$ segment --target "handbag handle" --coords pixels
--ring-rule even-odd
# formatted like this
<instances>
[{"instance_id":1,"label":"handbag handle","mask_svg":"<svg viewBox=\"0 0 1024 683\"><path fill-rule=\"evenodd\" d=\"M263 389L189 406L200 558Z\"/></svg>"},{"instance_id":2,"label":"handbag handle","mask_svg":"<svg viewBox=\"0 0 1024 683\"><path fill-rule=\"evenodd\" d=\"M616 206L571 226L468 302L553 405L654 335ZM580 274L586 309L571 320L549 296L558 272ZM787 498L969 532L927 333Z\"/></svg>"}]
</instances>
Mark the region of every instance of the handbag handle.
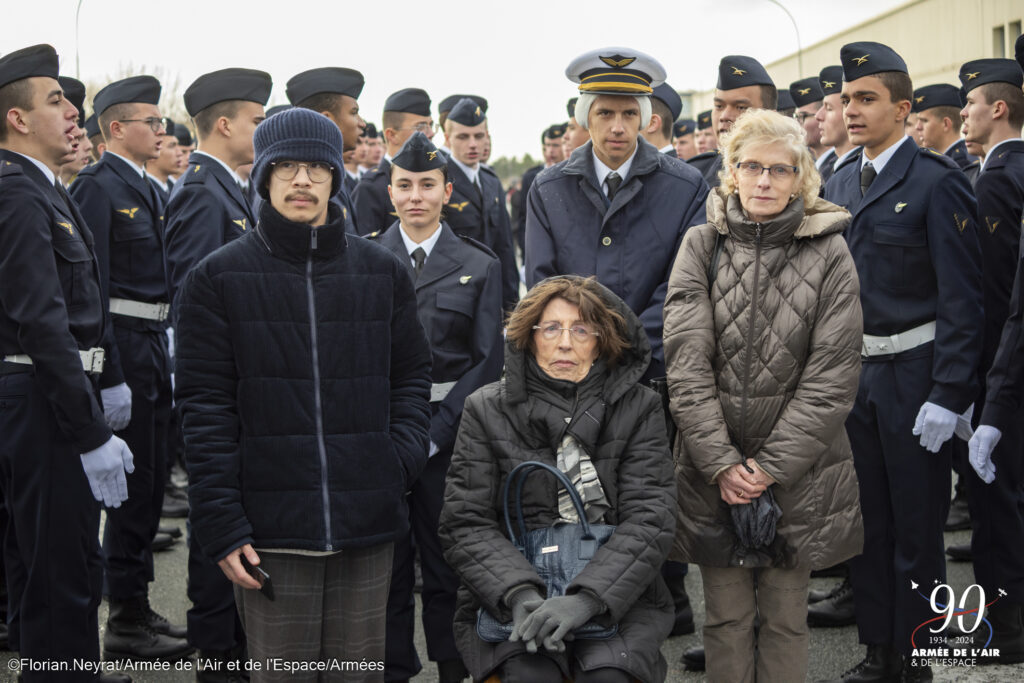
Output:
<instances>
[{"instance_id":1,"label":"handbag handle","mask_svg":"<svg viewBox=\"0 0 1024 683\"><path fill-rule=\"evenodd\" d=\"M526 530L521 503L523 487L528 476L537 470L544 470L555 476L562 488L566 490L571 499L579 517L583 532L582 537L588 540L594 539L579 493L565 474L553 466L537 461L527 461L516 466L509 475L503 488L503 504L507 533L513 544L518 545L512 526L510 511L510 488L514 479L518 479L515 497L516 516L521 538L526 536Z\"/></svg>"}]
</instances>

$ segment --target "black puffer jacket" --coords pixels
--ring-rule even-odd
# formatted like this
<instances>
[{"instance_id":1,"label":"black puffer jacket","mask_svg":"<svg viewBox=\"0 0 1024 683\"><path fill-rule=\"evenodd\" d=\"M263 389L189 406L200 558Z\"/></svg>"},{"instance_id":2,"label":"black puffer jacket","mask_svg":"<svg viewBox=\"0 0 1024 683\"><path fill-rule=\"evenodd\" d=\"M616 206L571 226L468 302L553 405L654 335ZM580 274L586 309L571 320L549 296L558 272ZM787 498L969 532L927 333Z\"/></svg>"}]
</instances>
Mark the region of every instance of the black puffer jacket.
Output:
<instances>
[{"instance_id":1,"label":"black puffer jacket","mask_svg":"<svg viewBox=\"0 0 1024 683\"><path fill-rule=\"evenodd\" d=\"M573 652L584 668L613 667L625 670L642 681L662 681L668 668L658 649L672 627L673 605L659 570L669 550L674 531L675 488L662 408L657 394L638 383L648 365L651 351L641 323L621 300L605 288L605 300L626 319L633 344L620 364L609 371L596 362L591 374L578 385L546 376L531 355L506 345L504 380L485 386L468 397L449 472L439 531L446 558L462 579L454 625L458 648L475 680L482 680L507 658L526 651L521 643L487 644L475 632L476 611L481 604L504 621L512 617L502 599L512 587L531 582L543 593L543 583L505 535L500 491L511 469L531 459L555 465L556 448L567 428L590 455L611 508L604 519L618 528L569 588L570 593L584 588L600 597L608 609L601 618L619 623L618 636L606 641L574 641ZM532 474L522 497L528 530L551 525L557 516L557 490L553 477ZM566 658L561 658L564 673L568 673Z\"/></svg>"},{"instance_id":2,"label":"black puffer jacket","mask_svg":"<svg viewBox=\"0 0 1024 683\"><path fill-rule=\"evenodd\" d=\"M390 542L406 523L400 499L425 464L428 449L430 349L417 316L416 299L407 269L386 249L365 240L345 236L339 208L330 207L330 223L317 229L285 220L268 204L262 206L259 227L210 255L188 275L178 303L176 399L181 405L186 454L190 478L191 526L205 552L215 560L247 542L259 547L325 551Z\"/></svg>"}]
</instances>

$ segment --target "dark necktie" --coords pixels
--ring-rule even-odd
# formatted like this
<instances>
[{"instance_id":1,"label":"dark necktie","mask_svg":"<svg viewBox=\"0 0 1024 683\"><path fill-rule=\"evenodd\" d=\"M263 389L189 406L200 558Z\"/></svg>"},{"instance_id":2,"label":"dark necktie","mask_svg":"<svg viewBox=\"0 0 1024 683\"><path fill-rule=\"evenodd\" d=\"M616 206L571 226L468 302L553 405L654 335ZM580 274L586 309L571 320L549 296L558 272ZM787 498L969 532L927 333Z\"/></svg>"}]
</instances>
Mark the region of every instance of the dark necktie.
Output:
<instances>
[{"instance_id":1,"label":"dark necktie","mask_svg":"<svg viewBox=\"0 0 1024 683\"><path fill-rule=\"evenodd\" d=\"M860 187L862 196L865 196L870 186L877 175L876 171L869 161L862 169L860 179Z\"/></svg>"},{"instance_id":2,"label":"dark necktie","mask_svg":"<svg viewBox=\"0 0 1024 683\"><path fill-rule=\"evenodd\" d=\"M607 194L609 201L613 200L616 193L622 183L622 179L617 172L612 171L606 178L606 182L608 190L608 194Z\"/></svg>"},{"instance_id":3,"label":"dark necktie","mask_svg":"<svg viewBox=\"0 0 1024 683\"><path fill-rule=\"evenodd\" d=\"M67 207L70 212L73 202L73 201L70 197L61 183L59 179L54 180L54 185L56 190Z\"/></svg>"},{"instance_id":4,"label":"dark necktie","mask_svg":"<svg viewBox=\"0 0 1024 683\"><path fill-rule=\"evenodd\" d=\"M417 280L422 270L427 256L426 253L422 247L417 247L411 254L414 261L414 269Z\"/></svg>"}]
</instances>

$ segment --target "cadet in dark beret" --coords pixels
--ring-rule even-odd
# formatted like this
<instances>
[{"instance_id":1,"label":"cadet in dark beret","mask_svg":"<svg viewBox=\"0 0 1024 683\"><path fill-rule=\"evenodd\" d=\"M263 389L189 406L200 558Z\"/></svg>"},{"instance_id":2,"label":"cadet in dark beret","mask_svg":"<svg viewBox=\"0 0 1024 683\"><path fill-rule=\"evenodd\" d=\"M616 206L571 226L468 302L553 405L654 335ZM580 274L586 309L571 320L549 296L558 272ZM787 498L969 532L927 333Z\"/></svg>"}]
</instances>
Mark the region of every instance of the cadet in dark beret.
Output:
<instances>
[{"instance_id":1,"label":"cadet in dark beret","mask_svg":"<svg viewBox=\"0 0 1024 683\"><path fill-rule=\"evenodd\" d=\"M84 84L73 78L59 75L58 82L63 90L66 97L79 111L77 122L78 130L75 135L74 158L62 165L59 174L61 181L65 187L69 186L78 173L93 160L91 153L93 146L84 127L85 122L84 103L86 92Z\"/></svg>"},{"instance_id":2,"label":"cadet in dark beret","mask_svg":"<svg viewBox=\"0 0 1024 683\"><path fill-rule=\"evenodd\" d=\"M431 100L427 92L418 88L406 88L390 94L385 101L382 119L382 144L373 142L374 160L369 171L362 177L352 193L352 198L358 218L357 231L361 236L383 231L394 221L394 209L388 193L388 185L390 178L390 158L397 154L407 140L416 132L423 132L429 139L435 135L436 128L430 113Z\"/></svg>"},{"instance_id":3,"label":"cadet in dark beret","mask_svg":"<svg viewBox=\"0 0 1024 683\"><path fill-rule=\"evenodd\" d=\"M663 153L676 158L676 152L673 142L673 124L682 111L682 100L678 93L667 82L654 87L651 99L652 111L652 119L648 126L641 132L644 138Z\"/></svg>"},{"instance_id":4,"label":"cadet in dark beret","mask_svg":"<svg viewBox=\"0 0 1024 683\"><path fill-rule=\"evenodd\" d=\"M345 150L354 149L365 125L365 121L360 117L358 100L365 83L363 75L354 69L339 67L323 67L305 71L294 76L286 84L286 94L292 105L316 111L332 119L341 131Z\"/></svg>"},{"instance_id":5,"label":"cadet in dark beret","mask_svg":"<svg viewBox=\"0 0 1024 683\"><path fill-rule=\"evenodd\" d=\"M916 89L913 94L912 112L917 115L913 134L919 145L944 154L952 159L964 170L978 159L967 152L966 143L961 136L960 132L962 124L960 90L957 86L946 84L935 84ZM966 504L966 500L961 496L960 501Z\"/></svg>"},{"instance_id":6,"label":"cadet in dark beret","mask_svg":"<svg viewBox=\"0 0 1024 683\"><path fill-rule=\"evenodd\" d=\"M698 155L711 151L717 150L717 137L715 134L712 121L712 114L711 110L706 110L699 113L697 117L697 132L695 136L695 140L697 147Z\"/></svg>"},{"instance_id":7,"label":"cadet in dark beret","mask_svg":"<svg viewBox=\"0 0 1024 683\"><path fill-rule=\"evenodd\" d=\"M518 192L514 193L511 199L511 220L513 227L513 236L517 247L523 254L525 233L525 202L530 188L534 180L541 171L562 161L566 158L564 152L564 139L568 124L552 124L544 130L541 137L543 162L527 169L522 175Z\"/></svg>"},{"instance_id":8,"label":"cadet in dark beret","mask_svg":"<svg viewBox=\"0 0 1024 683\"><path fill-rule=\"evenodd\" d=\"M442 211L452 197L446 158L423 132L415 132L391 161L389 190L397 215L386 232L372 238L392 252L409 270L415 281L418 314L432 349L431 457L406 497L410 530L396 539L389 602L385 673L386 680L406 680L420 670L413 636L415 611L405 608L414 601L414 548L419 552L423 569L423 601L422 618L430 660L435 662L440 683L457 683L469 675L454 641L453 626L459 578L445 561L438 536L438 515L444 499L445 483L465 398L476 389L499 378L503 359L501 311L501 263L487 247L467 237L458 235L442 218ZM444 302L455 300L466 303L460 311Z\"/></svg>"},{"instance_id":9,"label":"cadet in dark beret","mask_svg":"<svg viewBox=\"0 0 1024 683\"><path fill-rule=\"evenodd\" d=\"M828 147L821 143L821 132L816 117L818 110L822 107L824 96L818 77L810 77L795 81L790 84L788 91L791 96L796 107L794 116L803 127L808 147L818 162L828 150Z\"/></svg>"},{"instance_id":10,"label":"cadet in dark beret","mask_svg":"<svg viewBox=\"0 0 1024 683\"><path fill-rule=\"evenodd\" d=\"M58 76L58 82L64 92L64 96L75 106L78 111L78 127L84 128L85 119L84 104L86 93L85 85L80 80L65 76Z\"/></svg>"},{"instance_id":11,"label":"cadet in dark beret","mask_svg":"<svg viewBox=\"0 0 1024 683\"><path fill-rule=\"evenodd\" d=\"M777 92L777 100L776 111L786 117L792 117L795 112L796 108L795 102L788 90L783 89Z\"/></svg>"},{"instance_id":12,"label":"cadet in dark beret","mask_svg":"<svg viewBox=\"0 0 1024 683\"><path fill-rule=\"evenodd\" d=\"M465 94L454 94L445 98L438 104L439 124L442 129L449 113L461 99L469 98L474 101L481 109L485 115L489 107L487 99L479 95Z\"/></svg>"},{"instance_id":13,"label":"cadet in dark beret","mask_svg":"<svg viewBox=\"0 0 1024 683\"><path fill-rule=\"evenodd\" d=\"M105 150L106 146L99 128L98 116L92 114L85 120L84 127L88 139L91 145L91 157L93 161L98 161Z\"/></svg>"},{"instance_id":14,"label":"cadet in dark beret","mask_svg":"<svg viewBox=\"0 0 1024 683\"><path fill-rule=\"evenodd\" d=\"M168 203L175 179L181 176L186 168L187 162L179 143L176 133L177 124L168 118L165 125L166 131L162 138L159 157L155 160L146 163L146 173L149 181L153 184L164 204Z\"/></svg>"},{"instance_id":15,"label":"cadet in dark beret","mask_svg":"<svg viewBox=\"0 0 1024 683\"><path fill-rule=\"evenodd\" d=\"M820 132L822 146L830 149L815 161L821 175L823 192L827 182L837 168L850 159L856 147L849 140L842 112L841 93L843 76L841 64L823 68L817 78L823 94L822 106L815 116ZM844 594L849 596L846 623L853 623L854 616L851 591L845 591Z\"/></svg>"},{"instance_id":16,"label":"cadet in dark beret","mask_svg":"<svg viewBox=\"0 0 1024 683\"><path fill-rule=\"evenodd\" d=\"M691 158L698 153L696 141L697 127L696 121L692 119L680 119L674 123L673 128L674 144L677 158L684 160Z\"/></svg>"},{"instance_id":17,"label":"cadet in dark beret","mask_svg":"<svg viewBox=\"0 0 1024 683\"><path fill-rule=\"evenodd\" d=\"M569 119L567 123L566 132L562 139L564 158L568 159L572 151L586 143L590 138L589 130L578 123L575 118L575 108L579 98L577 97L571 97L567 102L566 106Z\"/></svg>"},{"instance_id":18,"label":"cadet in dark beret","mask_svg":"<svg viewBox=\"0 0 1024 683\"><path fill-rule=\"evenodd\" d=\"M931 680L929 665L913 656L912 635L919 625L935 617L927 601L913 591L912 582L946 581L943 533L951 481L950 448L944 446L957 422L977 397L984 325L982 276L975 203L967 178L952 161L936 152L920 148L904 133L904 121L911 108L913 88L904 59L891 48L876 42L853 42L839 49L844 74L841 98L850 141L863 146L861 152L837 170L826 186L825 199L848 209L853 215L845 236L859 275L864 334L860 383L846 426L858 475L864 534L864 552L850 563L859 639L868 646L865 658L854 668L860 680Z\"/></svg>"}]
</instances>

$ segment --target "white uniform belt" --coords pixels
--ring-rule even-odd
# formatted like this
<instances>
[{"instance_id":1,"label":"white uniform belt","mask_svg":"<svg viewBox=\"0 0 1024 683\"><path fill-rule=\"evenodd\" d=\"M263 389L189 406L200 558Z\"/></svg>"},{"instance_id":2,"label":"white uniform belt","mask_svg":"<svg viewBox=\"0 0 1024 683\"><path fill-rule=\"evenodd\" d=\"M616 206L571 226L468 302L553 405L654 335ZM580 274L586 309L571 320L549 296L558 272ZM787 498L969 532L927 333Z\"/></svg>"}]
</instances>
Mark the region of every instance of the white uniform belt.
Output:
<instances>
[{"instance_id":1,"label":"white uniform belt","mask_svg":"<svg viewBox=\"0 0 1024 683\"><path fill-rule=\"evenodd\" d=\"M932 321L895 335L887 336L881 336L863 335L862 356L866 357L896 354L913 349L935 339L936 322Z\"/></svg>"},{"instance_id":2,"label":"white uniform belt","mask_svg":"<svg viewBox=\"0 0 1024 683\"><path fill-rule=\"evenodd\" d=\"M88 373L101 373L104 365L105 353L104 349L98 347L86 350L80 350L79 353L83 368ZM28 354L15 354L2 357L4 362L28 365L33 365L33 360Z\"/></svg>"},{"instance_id":3,"label":"white uniform belt","mask_svg":"<svg viewBox=\"0 0 1024 683\"><path fill-rule=\"evenodd\" d=\"M158 321L163 321L167 319L169 308L169 303L144 303L131 300L116 298L110 298L110 312L121 315Z\"/></svg>"},{"instance_id":4,"label":"white uniform belt","mask_svg":"<svg viewBox=\"0 0 1024 683\"><path fill-rule=\"evenodd\" d=\"M441 401L445 399L457 382L451 382L432 384L431 387L431 391L430 402L432 403Z\"/></svg>"}]
</instances>

